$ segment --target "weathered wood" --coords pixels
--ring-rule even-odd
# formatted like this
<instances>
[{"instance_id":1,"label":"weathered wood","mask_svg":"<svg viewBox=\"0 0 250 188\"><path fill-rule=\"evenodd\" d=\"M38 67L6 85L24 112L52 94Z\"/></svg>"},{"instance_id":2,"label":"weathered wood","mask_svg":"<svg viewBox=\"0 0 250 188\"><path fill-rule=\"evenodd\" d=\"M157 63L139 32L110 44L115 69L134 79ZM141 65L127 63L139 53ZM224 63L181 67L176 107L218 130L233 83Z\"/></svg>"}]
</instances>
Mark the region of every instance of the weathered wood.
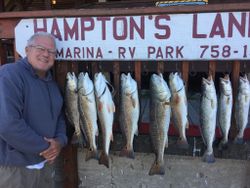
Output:
<instances>
[{"instance_id":1,"label":"weathered wood","mask_svg":"<svg viewBox=\"0 0 250 188\"><path fill-rule=\"evenodd\" d=\"M214 61L210 61L209 63L209 67L208 74L211 75L212 75L213 79L214 80L215 80L216 66L216 62Z\"/></svg>"},{"instance_id":2,"label":"weathered wood","mask_svg":"<svg viewBox=\"0 0 250 188\"><path fill-rule=\"evenodd\" d=\"M6 39L8 38L13 39L14 37L14 31L15 27L19 20L20 19L10 19L6 18L4 19L0 19L0 38L3 39L1 38L6 38Z\"/></svg>"},{"instance_id":3,"label":"weathered wood","mask_svg":"<svg viewBox=\"0 0 250 188\"><path fill-rule=\"evenodd\" d=\"M0 66L6 63L7 61L6 51L1 40L0 41Z\"/></svg>"},{"instance_id":4,"label":"weathered wood","mask_svg":"<svg viewBox=\"0 0 250 188\"><path fill-rule=\"evenodd\" d=\"M188 87L188 83L189 69L189 62L185 61L183 62L182 63L182 76L185 83L185 88L187 92Z\"/></svg>"},{"instance_id":5,"label":"weathered wood","mask_svg":"<svg viewBox=\"0 0 250 188\"><path fill-rule=\"evenodd\" d=\"M0 12L4 12L5 11L4 0L0 0Z\"/></svg>"},{"instance_id":6,"label":"weathered wood","mask_svg":"<svg viewBox=\"0 0 250 188\"><path fill-rule=\"evenodd\" d=\"M163 75L164 71L164 62L157 62L157 73L162 73Z\"/></svg>"},{"instance_id":7,"label":"weathered wood","mask_svg":"<svg viewBox=\"0 0 250 188\"><path fill-rule=\"evenodd\" d=\"M136 61L135 64L135 80L137 81L137 85L139 92L141 89L141 73L142 75L141 67L141 61Z\"/></svg>"},{"instance_id":8,"label":"weathered wood","mask_svg":"<svg viewBox=\"0 0 250 188\"><path fill-rule=\"evenodd\" d=\"M115 62L117 61L113 62L113 67L114 79L114 83L115 93L116 91L114 98L114 100L116 108L115 116L115 120L118 120L119 112L119 108L117 107L119 107L120 91L120 69L119 62Z\"/></svg>"},{"instance_id":9,"label":"weathered wood","mask_svg":"<svg viewBox=\"0 0 250 188\"><path fill-rule=\"evenodd\" d=\"M237 94L238 86L240 71L240 62L238 61L234 61L233 63L232 78L231 83L232 81L233 95L233 99L235 99ZM230 135L228 135L232 138L236 138L235 137L237 134L238 129L237 128L235 117L235 109L234 111L235 107L235 103L233 103L233 108L231 122Z\"/></svg>"}]
</instances>

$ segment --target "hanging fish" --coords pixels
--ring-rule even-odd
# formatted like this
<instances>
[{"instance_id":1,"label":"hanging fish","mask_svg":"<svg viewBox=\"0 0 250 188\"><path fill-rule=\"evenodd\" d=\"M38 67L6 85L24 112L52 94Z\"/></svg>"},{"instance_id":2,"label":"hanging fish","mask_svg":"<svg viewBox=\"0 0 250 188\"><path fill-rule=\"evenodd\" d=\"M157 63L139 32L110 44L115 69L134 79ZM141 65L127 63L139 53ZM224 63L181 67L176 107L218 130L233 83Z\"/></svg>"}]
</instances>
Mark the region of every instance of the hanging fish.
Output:
<instances>
[{"instance_id":1,"label":"hanging fish","mask_svg":"<svg viewBox=\"0 0 250 188\"><path fill-rule=\"evenodd\" d=\"M68 120L71 126L73 126L75 130L75 133L72 140L73 140L77 139L80 144L84 143L83 142L83 138L81 133L80 118L79 112L78 109L78 103L77 84L77 78L74 73L75 72L68 72L66 78L65 100L65 113ZM75 137L76 135L76 139Z\"/></svg>"},{"instance_id":2,"label":"hanging fish","mask_svg":"<svg viewBox=\"0 0 250 188\"><path fill-rule=\"evenodd\" d=\"M111 93L107 85L107 81L103 75L102 73L96 73L94 78L94 82L95 94L97 106L97 112L99 120L101 126L103 143L103 150L101 153L99 160L99 164L103 164L107 167L109 168L109 151L110 143L111 139L113 142L113 134L112 132L115 107L112 97Z\"/></svg>"},{"instance_id":3,"label":"hanging fish","mask_svg":"<svg viewBox=\"0 0 250 188\"><path fill-rule=\"evenodd\" d=\"M223 137L219 145L219 148L222 149L227 147L229 130L230 130L231 122L232 108L233 104L232 87L230 79L228 73L224 78L220 78L220 94L219 98L218 117L220 127Z\"/></svg>"},{"instance_id":4,"label":"hanging fish","mask_svg":"<svg viewBox=\"0 0 250 188\"><path fill-rule=\"evenodd\" d=\"M171 112L170 101L171 94L169 88L167 84L163 78L162 74L158 75L154 74L151 76L150 83L150 93L151 91L150 100L150 134L153 147L156 157L154 162L149 172L149 175L159 174L161 175L165 174L164 161L164 154L165 146L167 149L168 145L168 132Z\"/></svg>"},{"instance_id":5,"label":"hanging fish","mask_svg":"<svg viewBox=\"0 0 250 188\"><path fill-rule=\"evenodd\" d=\"M131 77L130 73L127 74L127 75L123 73L121 76L121 92L120 113L120 117L119 115L120 125L121 129L126 141L126 145L125 146L120 153L120 156L125 156L130 158L134 158L133 141L135 133L137 135L138 135L138 131L139 109L139 101L137 85L136 81Z\"/></svg>"},{"instance_id":6,"label":"hanging fish","mask_svg":"<svg viewBox=\"0 0 250 188\"><path fill-rule=\"evenodd\" d=\"M184 148L186 149L189 147L186 136L186 128L190 127L189 126L188 117L187 99L186 96L185 87L183 81L177 72L175 73L170 73L169 78L169 84L171 92L171 108L174 125L176 126L179 132L179 141L178 139L177 144L180 148Z\"/></svg>"},{"instance_id":7,"label":"hanging fish","mask_svg":"<svg viewBox=\"0 0 250 188\"><path fill-rule=\"evenodd\" d=\"M235 139L235 142L239 144L243 144L244 142L243 138L244 134L244 131L248 122L248 118L250 99L250 92L249 81L246 75L243 77L240 76L239 83L238 93L236 98L235 101L235 116L236 124L239 130L239 131Z\"/></svg>"},{"instance_id":8,"label":"hanging fish","mask_svg":"<svg viewBox=\"0 0 250 188\"><path fill-rule=\"evenodd\" d=\"M204 154L203 159L204 162L211 163L215 162L215 160L213 152L213 143L215 136L216 123L217 105L217 99L216 92L213 80L211 75L207 78L209 79L202 78L202 87L201 108L201 116L200 114L201 127L203 139L207 147L207 148Z\"/></svg>"},{"instance_id":9,"label":"hanging fish","mask_svg":"<svg viewBox=\"0 0 250 188\"><path fill-rule=\"evenodd\" d=\"M98 136L97 114L95 97L94 92L94 86L92 81L89 77L88 73L85 73L81 72L78 77L78 95L80 119L82 121L83 127L83 131L85 134L89 149L87 150L86 157L86 161L90 159L91 158L98 159L98 153L96 143L96 136Z\"/></svg>"}]
</instances>

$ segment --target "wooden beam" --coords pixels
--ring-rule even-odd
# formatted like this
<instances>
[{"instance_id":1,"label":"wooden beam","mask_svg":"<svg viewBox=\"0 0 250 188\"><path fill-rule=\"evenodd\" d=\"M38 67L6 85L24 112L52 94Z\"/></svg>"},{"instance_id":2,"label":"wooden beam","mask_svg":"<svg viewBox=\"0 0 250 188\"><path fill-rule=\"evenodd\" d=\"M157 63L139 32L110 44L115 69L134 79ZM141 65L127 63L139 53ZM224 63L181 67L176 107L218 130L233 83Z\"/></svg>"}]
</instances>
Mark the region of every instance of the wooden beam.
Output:
<instances>
[{"instance_id":1,"label":"wooden beam","mask_svg":"<svg viewBox=\"0 0 250 188\"><path fill-rule=\"evenodd\" d=\"M213 79L214 80L215 80L216 66L216 62L214 61L210 61L209 63L209 67L208 74L211 75L212 75Z\"/></svg>"},{"instance_id":2,"label":"wooden beam","mask_svg":"<svg viewBox=\"0 0 250 188\"><path fill-rule=\"evenodd\" d=\"M157 62L157 72L158 74L161 73L163 74L164 72L164 62Z\"/></svg>"},{"instance_id":3,"label":"wooden beam","mask_svg":"<svg viewBox=\"0 0 250 188\"><path fill-rule=\"evenodd\" d=\"M141 68L141 61L136 61L135 64L135 79L137 82L137 84L139 92L140 94L141 86L141 73L142 75Z\"/></svg>"},{"instance_id":4,"label":"wooden beam","mask_svg":"<svg viewBox=\"0 0 250 188\"><path fill-rule=\"evenodd\" d=\"M182 77L184 81L185 85L185 88L187 92L188 87L188 83L189 69L189 62L185 61L183 62L182 63Z\"/></svg>"},{"instance_id":5,"label":"wooden beam","mask_svg":"<svg viewBox=\"0 0 250 188\"><path fill-rule=\"evenodd\" d=\"M240 72L240 61L234 61L233 64L232 75L232 79L233 97L234 101L235 101L237 94L239 80ZM237 136L238 129L236 124L235 115L235 103L233 103L233 109L231 121L230 135L229 135L231 138L235 138L236 134Z\"/></svg>"},{"instance_id":6,"label":"wooden beam","mask_svg":"<svg viewBox=\"0 0 250 188\"><path fill-rule=\"evenodd\" d=\"M0 40L0 66L6 63L7 63L7 58L6 51L3 45L2 40Z\"/></svg>"},{"instance_id":7,"label":"wooden beam","mask_svg":"<svg viewBox=\"0 0 250 188\"><path fill-rule=\"evenodd\" d=\"M120 90L120 69L119 62L115 61L114 63L113 61L113 66L114 82L114 88L116 92L114 99L115 104L116 108L115 115L115 121L119 120L118 119L119 113L120 108L119 110L118 106L119 108Z\"/></svg>"}]
</instances>

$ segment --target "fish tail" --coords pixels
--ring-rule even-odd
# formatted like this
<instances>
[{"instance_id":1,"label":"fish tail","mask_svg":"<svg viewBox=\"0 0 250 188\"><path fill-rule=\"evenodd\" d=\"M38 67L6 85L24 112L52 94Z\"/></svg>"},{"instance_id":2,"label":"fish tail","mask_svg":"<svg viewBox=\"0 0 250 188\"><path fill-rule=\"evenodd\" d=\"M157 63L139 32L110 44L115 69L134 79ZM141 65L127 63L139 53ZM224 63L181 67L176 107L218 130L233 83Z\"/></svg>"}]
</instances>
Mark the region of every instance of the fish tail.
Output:
<instances>
[{"instance_id":1,"label":"fish tail","mask_svg":"<svg viewBox=\"0 0 250 188\"><path fill-rule=\"evenodd\" d=\"M99 164L103 164L104 165L108 168L109 168L109 158L107 154L103 151L102 150L99 160Z\"/></svg>"},{"instance_id":2,"label":"fish tail","mask_svg":"<svg viewBox=\"0 0 250 188\"><path fill-rule=\"evenodd\" d=\"M98 156L98 151L95 149L91 149L91 148L87 151L85 161L87 161L91 159L95 159L98 160L99 159Z\"/></svg>"},{"instance_id":3,"label":"fish tail","mask_svg":"<svg viewBox=\"0 0 250 188\"><path fill-rule=\"evenodd\" d=\"M213 153L209 154L206 152L205 153L203 156L203 161L209 163L214 163L215 162L215 158Z\"/></svg>"},{"instance_id":4,"label":"fish tail","mask_svg":"<svg viewBox=\"0 0 250 188\"><path fill-rule=\"evenodd\" d=\"M177 147L181 149L189 149L189 145L187 141L188 140L183 139L179 139L176 143Z\"/></svg>"},{"instance_id":5,"label":"fish tail","mask_svg":"<svg viewBox=\"0 0 250 188\"><path fill-rule=\"evenodd\" d=\"M162 163L164 162L160 163L156 161L155 161L152 166L149 172L149 175L164 175L165 173L164 163Z\"/></svg>"},{"instance_id":6,"label":"fish tail","mask_svg":"<svg viewBox=\"0 0 250 188\"><path fill-rule=\"evenodd\" d=\"M126 157L134 159L135 157L135 156L134 152L132 148L130 149L129 149L126 147L124 147L121 151L119 156L124 157Z\"/></svg>"}]
</instances>

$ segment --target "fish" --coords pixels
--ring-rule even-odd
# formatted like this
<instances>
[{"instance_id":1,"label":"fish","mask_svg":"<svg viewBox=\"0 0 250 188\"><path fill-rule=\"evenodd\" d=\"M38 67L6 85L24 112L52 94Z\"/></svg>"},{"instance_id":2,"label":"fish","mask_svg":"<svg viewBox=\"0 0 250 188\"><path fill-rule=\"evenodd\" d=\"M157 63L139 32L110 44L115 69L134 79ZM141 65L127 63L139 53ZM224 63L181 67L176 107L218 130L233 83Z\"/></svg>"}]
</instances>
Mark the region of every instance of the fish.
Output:
<instances>
[{"instance_id":1,"label":"fish","mask_svg":"<svg viewBox=\"0 0 250 188\"><path fill-rule=\"evenodd\" d=\"M175 73L170 73L169 78L169 83L171 94L171 107L173 122L175 126L178 129L179 133L179 139L177 142L177 146L184 149L188 149L189 147L186 136L186 130L189 126L188 117L188 110L187 101L184 83L179 74L177 72Z\"/></svg>"},{"instance_id":2,"label":"fish","mask_svg":"<svg viewBox=\"0 0 250 188\"><path fill-rule=\"evenodd\" d=\"M205 153L204 151L203 160L204 162L211 163L215 162L215 160L213 150L213 143L215 136L216 123L217 107L217 98L216 91L212 76L210 74L207 79L203 77L202 80L202 84L201 107L200 111L201 113L200 115L201 129L203 140L207 147Z\"/></svg>"},{"instance_id":3,"label":"fish","mask_svg":"<svg viewBox=\"0 0 250 188\"><path fill-rule=\"evenodd\" d=\"M86 161L92 158L98 160L98 152L96 142L96 138L98 135L97 114L96 104L94 90L94 86L92 81L89 77L88 73L85 73L81 72L78 76L78 86L77 84L78 92L78 105L80 117L80 119L82 122L82 126L85 137L86 135L86 140L88 144L88 149L86 153Z\"/></svg>"},{"instance_id":4,"label":"fish","mask_svg":"<svg viewBox=\"0 0 250 188\"><path fill-rule=\"evenodd\" d=\"M234 141L238 144L243 144L244 142L243 138L244 134L244 131L248 122L248 118L250 99L250 92L249 81L246 75L242 76L240 76L239 83L238 92L235 101L235 116L236 124L238 128L238 133Z\"/></svg>"},{"instance_id":5,"label":"fish","mask_svg":"<svg viewBox=\"0 0 250 188\"><path fill-rule=\"evenodd\" d=\"M103 149L100 155L99 160L99 164L102 164L109 168L109 152L110 142L113 141L113 131L112 133L114 116L115 109L115 105L112 98L112 95L109 89L107 84L108 82L107 81L101 72L95 74L94 79L95 96L97 105L97 111L98 117L100 124L102 133Z\"/></svg>"},{"instance_id":6,"label":"fish","mask_svg":"<svg viewBox=\"0 0 250 188\"><path fill-rule=\"evenodd\" d=\"M228 136L231 124L232 109L233 103L232 87L230 79L228 74L223 77L225 78L220 78L220 92L218 110L218 119L219 123L223 138L222 139L220 142L219 147L220 150L227 148L228 138Z\"/></svg>"},{"instance_id":7,"label":"fish","mask_svg":"<svg viewBox=\"0 0 250 188\"><path fill-rule=\"evenodd\" d=\"M152 74L151 78L150 79L150 125L149 130L152 143L155 155L156 155L155 160L150 169L149 174L150 175L164 175L165 173L164 162L164 151L168 146L168 133L169 125L170 121L171 111L170 101L171 93L168 86L161 73L157 74Z\"/></svg>"},{"instance_id":8,"label":"fish","mask_svg":"<svg viewBox=\"0 0 250 188\"><path fill-rule=\"evenodd\" d=\"M119 117L120 123L120 127L124 136L126 141L126 145L125 146L120 153L120 156L125 156L129 158L135 158L133 146L133 143L134 135L138 135L138 129L139 111L140 113L139 106L140 108L138 93L137 85L136 81L132 78L130 73L126 74L122 73L121 78L121 92L120 113Z\"/></svg>"},{"instance_id":9,"label":"fish","mask_svg":"<svg viewBox=\"0 0 250 188\"><path fill-rule=\"evenodd\" d=\"M74 72L68 72L66 76L65 103L65 114L70 125L74 127L75 131L72 140L72 142L77 142L80 144L82 144L84 139L83 140L83 136L81 132L80 117L78 109L78 103L77 84L77 77L76 77Z\"/></svg>"}]
</instances>

